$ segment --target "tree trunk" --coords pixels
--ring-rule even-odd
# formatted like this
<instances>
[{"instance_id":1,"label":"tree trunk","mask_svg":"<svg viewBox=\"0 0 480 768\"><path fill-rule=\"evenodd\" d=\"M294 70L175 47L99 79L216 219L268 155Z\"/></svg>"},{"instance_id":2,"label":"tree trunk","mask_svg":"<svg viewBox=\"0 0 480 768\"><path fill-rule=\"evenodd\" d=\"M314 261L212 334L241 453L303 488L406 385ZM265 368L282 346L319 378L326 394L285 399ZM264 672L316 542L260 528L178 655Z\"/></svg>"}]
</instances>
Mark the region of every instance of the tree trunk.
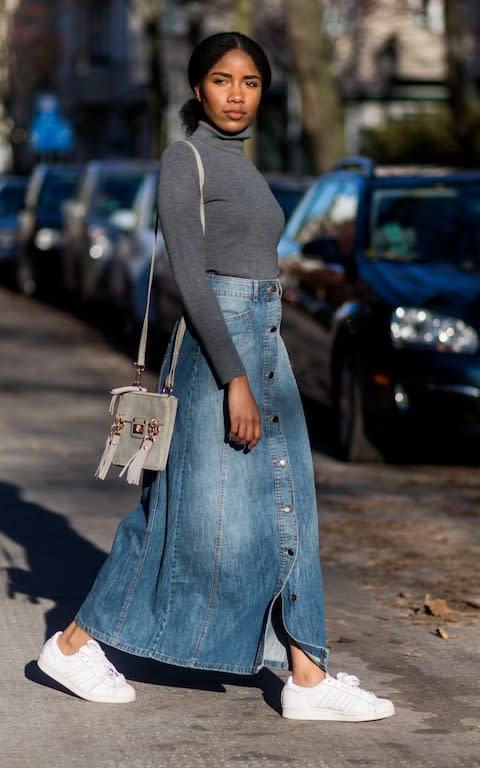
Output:
<instances>
[{"instance_id":1,"label":"tree trunk","mask_svg":"<svg viewBox=\"0 0 480 768\"><path fill-rule=\"evenodd\" d=\"M254 10L253 0L235 0L235 23L234 30L249 36L253 36L253 8Z\"/></svg>"},{"instance_id":2,"label":"tree trunk","mask_svg":"<svg viewBox=\"0 0 480 768\"><path fill-rule=\"evenodd\" d=\"M253 0L235 0L234 9L235 7L235 19L234 30L253 38L254 21L253 23L254 9L254 5ZM245 145L245 151L252 161L256 162L256 147L255 128L253 124L250 129L251 138Z\"/></svg>"},{"instance_id":3,"label":"tree trunk","mask_svg":"<svg viewBox=\"0 0 480 768\"><path fill-rule=\"evenodd\" d=\"M288 38L293 67L301 97L303 126L310 142L316 172L325 171L335 161L344 154L344 132L341 100L337 85L331 71L330 45L325 35L323 27L323 9L321 0L286 0Z\"/></svg>"},{"instance_id":4,"label":"tree trunk","mask_svg":"<svg viewBox=\"0 0 480 768\"><path fill-rule=\"evenodd\" d=\"M165 0L142 0L143 24L146 45L147 77L146 95L152 134L151 151L152 157L159 157L166 144L167 138L166 122L165 117L168 102L162 70L160 27L161 19L165 10Z\"/></svg>"},{"instance_id":5,"label":"tree trunk","mask_svg":"<svg viewBox=\"0 0 480 768\"><path fill-rule=\"evenodd\" d=\"M447 80L449 104L453 120L454 130L462 161L468 162L472 147L472 138L469 123L470 112L473 100L473 95L470 91L467 80L466 55L465 4L464 0L445 0L444 6L445 22L445 34L447 65Z\"/></svg>"}]
</instances>

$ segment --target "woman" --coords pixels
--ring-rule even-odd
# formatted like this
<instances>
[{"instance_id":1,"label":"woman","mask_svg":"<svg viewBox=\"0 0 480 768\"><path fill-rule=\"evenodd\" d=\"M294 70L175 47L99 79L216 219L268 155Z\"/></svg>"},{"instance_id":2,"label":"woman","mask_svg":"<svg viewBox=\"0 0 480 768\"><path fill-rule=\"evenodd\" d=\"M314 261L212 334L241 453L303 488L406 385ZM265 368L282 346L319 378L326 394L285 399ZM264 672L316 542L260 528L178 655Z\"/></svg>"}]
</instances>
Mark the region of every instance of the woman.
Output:
<instances>
[{"instance_id":1,"label":"woman","mask_svg":"<svg viewBox=\"0 0 480 768\"><path fill-rule=\"evenodd\" d=\"M347 675L328 676L314 478L308 438L298 391L280 334L281 304L276 249L284 218L266 183L243 151L243 143L271 77L270 65L257 43L239 33L221 33L207 38L193 51L187 75L195 96L182 109L183 122L204 166L205 235L201 225L199 173L193 149L184 141L173 143L162 156L158 210L173 272L182 298L188 326L175 375L179 409L166 472L146 474L141 503L119 526L112 551L74 622L63 632L56 633L43 647L38 664L45 672L84 699L108 702L133 701L134 690L106 659L96 640L128 652L187 667L250 674L264 667L293 670L281 696L284 717L354 721L379 719L394 714L393 704L359 688L357 679ZM160 375L161 386L169 363L169 348Z\"/></svg>"}]
</instances>

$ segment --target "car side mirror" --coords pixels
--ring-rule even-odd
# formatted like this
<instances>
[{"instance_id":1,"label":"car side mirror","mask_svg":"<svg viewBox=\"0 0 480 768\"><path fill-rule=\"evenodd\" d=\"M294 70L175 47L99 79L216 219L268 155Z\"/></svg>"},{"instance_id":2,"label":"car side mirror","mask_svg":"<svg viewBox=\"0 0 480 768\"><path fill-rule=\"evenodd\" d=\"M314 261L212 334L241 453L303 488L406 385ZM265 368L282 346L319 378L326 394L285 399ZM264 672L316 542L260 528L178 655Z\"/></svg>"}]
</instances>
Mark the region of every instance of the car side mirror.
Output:
<instances>
[{"instance_id":1,"label":"car side mirror","mask_svg":"<svg viewBox=\"0 0 480 768\"><path fill-rule=\"evenodd\" d=\"M137 223L137 217L135 211L128 209L121 209L110 215L110 223L121 231L127 232L131 232L134 230Z\"/></svg>"},{"instance_id":2,"label":"car side mirror","mask_svg":"<svg viewBox=\"0 0 480 768\"><path fill-rule=\"evenodd\" d=\"M331 237L319 237L305 243L301 249L301 253L305 256L325 261L326 262L337 262L341 259L339 250L338 239Z\"/></svg>"}]
</instances>

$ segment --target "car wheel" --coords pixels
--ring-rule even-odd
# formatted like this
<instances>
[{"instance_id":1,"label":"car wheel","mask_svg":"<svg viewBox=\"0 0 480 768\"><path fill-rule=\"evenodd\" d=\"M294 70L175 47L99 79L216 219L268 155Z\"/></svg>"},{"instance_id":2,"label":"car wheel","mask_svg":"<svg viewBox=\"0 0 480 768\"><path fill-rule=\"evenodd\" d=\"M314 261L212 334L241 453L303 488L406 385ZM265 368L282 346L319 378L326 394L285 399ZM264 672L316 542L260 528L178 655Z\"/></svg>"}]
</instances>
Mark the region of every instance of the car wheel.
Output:
<instances>
[{"instance_id":1,"label":"car wheel","mask_svg":"<svg viewBox=\"0 0 480 768\"><path fill-rule=\"evenodd\" d=\"M24 295L31 296L35 295L37 291L37 281L30 260L19 258L16 269L15 281L18 291Z\"/></svg>"},{"instance_id":2,"label":"car wheel","mask_svg":"<svg viewBox=\"0 0 480 768\"><path fill-rule=\"evenodd\" d=\"M8 288L15 290L17 286L16 281L16 269L14 263L7 261L9 262L0 263L0 282Z\"/></svg>"},{"instance_id":3,"label":"car wheel","mask_svg":"<svg viewBox=\"0 0 480 768\"><path fill-rule=\"evenodd\" d=\"M351 354L346 353L339 362L335 378L335 421L337 441L340 456L343 460L353 462L374 462L383 460L381 454L368 438L365 432L360 383Z\"/></svg>"}]
</instances>

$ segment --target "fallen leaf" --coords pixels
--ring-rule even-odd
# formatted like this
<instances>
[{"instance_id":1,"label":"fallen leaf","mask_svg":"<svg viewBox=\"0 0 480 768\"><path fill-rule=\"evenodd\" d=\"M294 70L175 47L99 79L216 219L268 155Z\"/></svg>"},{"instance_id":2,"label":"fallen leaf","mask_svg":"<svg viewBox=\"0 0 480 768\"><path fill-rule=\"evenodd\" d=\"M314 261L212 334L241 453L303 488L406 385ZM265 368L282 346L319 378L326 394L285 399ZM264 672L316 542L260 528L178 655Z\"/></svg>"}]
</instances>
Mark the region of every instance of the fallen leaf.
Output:
<instances>
[{"instance_id":1,"label":"fallen leaf","mask_svg":"<svg viewBox=\"0 0 480 768\"><path fill-rule=\"evenodd\" d=\"M441 638L445 640L446 640L450 638L450 636L447 631L440 627L436 627L436 635Z\"/></svg>"},{"instance_id":2,"label":"fallen leaf","mask_svg":"<svg viewBox=\"0 0 480 768\"><path fill-rule=\"evenodd\" d=\"M465 601L465 605L478 609L480 609L480 597L479 599L475 598L470 598L466 600Z\"/></svg>"},{"instance_id":3,"label":"fallen leaf","mask_svg":"<svg viewBox=\"0 0 480 768\"><path fill-rule=\"evenodd\" d=\"M446 600L439 598L433 598L428 593L425 597L423 608L424 612L430 615L435 616L445 616L450 614L451 610L448 606Z\"/></svg>"}]
</instances>

